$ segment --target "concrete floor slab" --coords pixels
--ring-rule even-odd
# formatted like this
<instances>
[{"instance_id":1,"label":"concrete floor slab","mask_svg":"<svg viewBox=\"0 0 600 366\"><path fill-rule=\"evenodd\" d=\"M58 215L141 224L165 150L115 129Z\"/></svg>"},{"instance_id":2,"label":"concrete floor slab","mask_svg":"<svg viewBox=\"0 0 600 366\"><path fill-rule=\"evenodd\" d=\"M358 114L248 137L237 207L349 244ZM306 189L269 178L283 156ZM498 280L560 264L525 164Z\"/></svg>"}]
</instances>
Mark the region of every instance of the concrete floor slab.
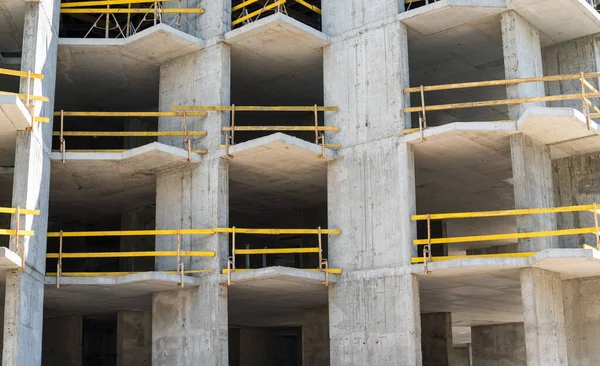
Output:
<instances>
[{"instance_id":1,"label":"concrete floor slab","mask_svg":"<svg viewBox=\"0 0 600 366\"><path fill-rule=\"evenodd\" d=\"M22 261L21 257L14 252L9 249L4 247L0 247L0 271L20 269L22 266Z\"/></svg>"},{"instance_id":2,"label":"concrete floor slab","mask_svg":"<svg viewBox=\"0 0 600 366\"><path fill-rule=\"evenodd\" d=\"M193 152L191 161L187 161L187 151L156 142L121 153L107 153L87 152L67 153L64 165L60 153L50 153L52 168L50 202L50 214L60 216L63 223L71 219L80 219L89 220L107 214L114 214L128 208L134 208L153 203L155 199L155 177L158 172L199 164L201 157Z\"/></svg>"},{"instance_id":3,"label":"concrete floor slab","mask_svg":"<svg viewBox=\"0 0 600 366\"><path fill-rule=\"evenodd\" d=\"M235 157L229 161L230 203L232 210L244 212L248 210L254 216L260 216L259 212L269 211L280 212L284 208L298 207L302 205L308 207L322 203L326 199L327 173L327 162L335 157L335 151L325 148L325 159L317 156L322 153L322 148L315 144L281 133L274 134L234 145L229 152ZM221 151L224 157L226 151Z\"/></svg>"},{"instance_id":4,"label":"concrete floor slab","mask_svg":"<svg viewBox=\"0 0 600 366\"><path fill-rule=\"evenodd\" d=\"M56 277L45 277L45 294L44 305L51 313L60 314L73 313L90 315L111 313L120 310L151 310L152 304L152 293L177 289L180 279L179 275L156 272L144 272L125 276L85 278L75 277L61 277L61 287L56 289ZM189 276L184 276L184 286L195 286L199 283L197 278Z\"/></svg>"},{"instance_id":5,"label":"concrete floor slab","mask_svg":"<svg viewBox=\"0 0 600 366\"><path fill-rule=\"evenodd\" d=\"M18 130L24 130L29 127L31 127L31 116L22 101L15 95L0 95L0 150L5 156L0 156L0 162L6 161L7 164L1 164L4 165L12 165L14 159L14 155L16 140L16 134Z\"/></svg>"},{"instance_id":6,"label":"concrete floor slab","mask_svg":"<svg viewBox=\"0 0 600 366\"><path fill-rule=\"evenodd\" d=\"M328 288L323 284L324 278L324 273L312 272L294 268L274 267L239 272L232 274L233 285L228 287L229 318L230 326L267 326L271 327L296 325L297 319L302 315L301 310L319 307L327 307L328 301ZM330 280L333 284L337 279L336 275L329 275ZM226 277L222 274L222 281L226 281Z\"/></svg>"}]
</instances>

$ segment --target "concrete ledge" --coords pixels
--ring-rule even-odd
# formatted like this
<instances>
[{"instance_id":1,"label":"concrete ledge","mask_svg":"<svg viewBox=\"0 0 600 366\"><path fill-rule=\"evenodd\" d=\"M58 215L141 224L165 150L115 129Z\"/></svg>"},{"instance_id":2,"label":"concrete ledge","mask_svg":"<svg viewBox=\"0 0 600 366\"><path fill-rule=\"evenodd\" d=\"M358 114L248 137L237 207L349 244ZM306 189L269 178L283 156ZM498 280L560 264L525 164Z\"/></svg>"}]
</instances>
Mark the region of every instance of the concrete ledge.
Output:
<instances>
[{"instance_id":1,"label":"concrete ledge","mask_svg":"<svg viewBox=\"0 0 600 366\"><path fill-rule=\"evenodd\" d=\"M76 38L59 38L59 47L64 48L68 48L73 52L79 51L85 52L90 56L97 52L102 54L111 53L122 54L122 56L140 61L156 64L160 64L200 50L206 46L203 40L171 27L164 24L158 24L126 38L113 39L91 38L80 39Z\"/></svg>"},{"instance_id":2,"label":"concrete ledge","mask_svg":"<svg viewBox=\"0 0 600 366\"><path fill-rule=\"evenodd\" d=\"M325 273L306 270L288 267L278 267L271 267L248 270L232 273L231 278L234 283L233 285L247 283L251 284L263 280L272 280L282 282L311 283L321 285L325 280ZM329 283L335 283L339 279L339 275L329 274ZM227 283L227 274L222 274L220 278L220 283Z\"/></svg>"},{"instance_id":3,"label":"concrete ledge","mask_svg":"<svg viewBox=\"0 0 600 366\"><path fill-rule=\"evenodd\" d=\"M28 110L18 96L14 95L0 95L0 134L4 135L7 134L16 134L16 130L24 130L28 127L31 127L31 117Z\"/></svg>"},{"instance_id":4,"label":"concrete ledge","mask_svg":"<svg viewBox=\"0 0 600 366\"><path fill-rule=\"evenodd\" d=\"M225 34L225 42L232 45L238 44L242 44L246 47L257 47L257 52L263 45L276 43L284 47L283 41L287 47L293 47L295 43L315 49L320 49L331 43L325 34L290 17L281 13L276 13L231 31Z\"/></svg>"},{"instance_id":5,"label":"concrete ledge","mask_svg":"<svg viewBox=\"0 0 600 366\"><path fill-rule=\"evenodd\" d=\"M16 253L5 247L0 247L0 271L13 270L22 268L22 259Z\"/></svg>"},{"instance_id":6,"label":"concrete ledge","mask_svg":"<svg viewBox=\"0 0 600 366\"><path fill-rule=\"evenodd\" d=\"M481 131L490 134L498 132L503 133L513 133L517 132L516 125L514 122L455 122L447 124L428 128L424 130L423 135L426 140L430 141L442 139L451 136L461 134L461 132ZM413 144L417 144L421 143L421 135L419 131L402 136L402 141Z\"/></svg>"},{"instance_id":7,"label":"concrete ledge","mask_svg":"<svg viewBox=\"0 0 600 366\"><path fill-rule=\"evenodd\" d=\"M321 165L325 162L334 159L336 155L336 151L326 147L324 159L317 156L322 154L322 149L319 145L279 132L270 135L254 139L234 145L229 148L229 154L234 156L235 162L244 161L246 157L252 156L254 161L259 153L263 158L280 158L284 155L290 158L294 158L308 163ZM221 149L221 155L223 158L226 154L225 149Z\"/></svg>"},{"instance_id":8,"label":"concrete ledge","mask_svg":"<svg viewBox=\"0 0 600 366\"><path fill-rule=\"evenodd\" d=\"M180 282L181 278L179 275L159 272L143 272L124 276L102 277L61 277L60 282L61 286L79 285L88 286L110 286L131 287L138 291L145 291L149 293L174 289ZM200 282L197 277L188 276L184 276L184 285L198 286ZM48 286L56 285L56 277L45 277L45 285Z\"/></svg>"},{"instance_id":9,"label":"concrete ledge","mask_svg":"<svg viewBox=\"0 0 600 366\"><path fill-rule=\"evenodd\" d=\"M436 277L459 276L468 275L478 273L490 273L503 270L530 267L536 267L560 273L563 280L569 279L600 276L600 252L595 250L587 249L547 249L530 257L520 258L466 258L434 262L428 264L428 269L433 272L429 275L425 274L423 264L412 264L412 272L418 275Z\"/></svg>"}]
</instances>

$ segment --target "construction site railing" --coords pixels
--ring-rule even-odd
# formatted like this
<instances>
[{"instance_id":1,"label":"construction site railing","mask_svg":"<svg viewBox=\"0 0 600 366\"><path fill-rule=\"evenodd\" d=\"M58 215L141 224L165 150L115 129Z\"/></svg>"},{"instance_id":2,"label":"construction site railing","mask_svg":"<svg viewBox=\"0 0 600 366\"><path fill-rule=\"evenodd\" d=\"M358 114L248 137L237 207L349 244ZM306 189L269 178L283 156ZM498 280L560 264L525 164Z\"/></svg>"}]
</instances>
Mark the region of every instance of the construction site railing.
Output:
<instances>
[{"instance_id":1,"label":"construction site railing","mask_svg":"<svg viewBox=\"0 0 600 366\"><path fill-rule=\"evenodd\" d=\"M48 233L47 238L59 238L59 253L47 253L46 259L57 259L57 272L50 272L46 275L57 277L56 284L59 289L61 277L86 277L119 276L127 275L140 272L63 272L63 259L117 258L154 257L177 257L177 270L162 271L168 273L175 273L181 276L180 286L183 286L183 276L187 274L209 272L213 270L185 270L182 257L214 257L216 252L208 251L182 251L181 246L181 235L211 235L219 233L227 233L232 235L232 255L228 260L228 267L221 272L228 274L228 283L231 284L231 273L247 269L237 269L235 265L235 255L272 254L289 254L316 253L319 257L319 268L307 269L325 273L325 284L328 285L329 279L329 274L340 274L342 269L329 268L327 260L323 256L322 236L340 234L340 230L319 228L313 229L254 229L234 227L230 228L194 229L160 230L101 231L85 231L71 232L61 231ZM84 252L72 253L63 251L63 239L73 237L122 237L126 236L177 236L177 251L146 251L124 252ZM236 234L273 235L316 235L318 239L318 247L295 248L238 249L235 245L236 239Z\"/></svg>"},{"instance_id":2,"label":"construction site railing","mask_svg":"<svg viewBox=\"0 0 600 366\"><path fill-rule=\"evenodd\" d=\"M52 132L54 136L59 136L60 148L58 151L62 153L62 160L65 164L67 152L120 152L129 151L126 149L112 149L94 150L90 149L76 150L67 150L65 137L69 136L74 137L149 137L172 136L181 136L188 154L188 160L191 160L191 153L206 154L207 149L191 149L191 137L201 137L206 136L206 131L189 131L187 124L187 117L204 117L208 114L205 112L140 112L68 112L62 111L55 112L55 116L60 116L60 130ZM119 117L182 117L182 131L64 131L64 121L65 117L106 117L110 118Z\"/></svg>"},{"instance_id":3,"label":"construction site railing","mask_svg":"<svg viewBox=\"0 0 600 366\"><path fill-rule=\"evenodd\" d=\"M416 221L427 221L427 239L417 239L413 241L413 245L424 245L422 258L412 258L412 263L424 263L425 268L425 272L429 273L427 266L427 262L446 260L465 258L506 257L528 257L537 253L535 252L530 252L495 254L456 256L439 256L434 258L432 254L432 245L441 244L449 244L492 241L511 239L521 239L545 237L554 237L570 235L594 234L596 238L596 247L600 250L600 233L598 221L598 206L596 203L589 205L570 206L547 208L520 209L493 211L472 212L412 215L411 220ZM431 238L431 220L466 219L533 215L559 213L583 212L588 211L592 212L594 220L594 227L528 232L509 233L485 235L466 236L437 238Z\"/></svg>"},{"instance_id":4,"label":"construction site railing","mask_svg":"<svg viewBox=\"0 0 600 366\"><path fill-rule=\"evenodd\" d=\"M182 14L202 14L206 11L202 8L181 8L182 2L178 1L178 7L168 8L163 7L163 3L171 2L173 0L100 0L98 1L89 1L61 3L60 14L99 14L97 18L83 38L87 38L94 29L99 29L103 30L105 34L105 38L110 38L110 30L116 30L118 35L114 38L124 37L128 37L140 31L144 25L149 22L153 25L161 23L180 26L184 20L190 28L195 28ZM172 14L177 15L170 21L166 21L162 18L164 14ZM115 14L127 14L126 19L118 19ZM143 15L140 19L132 20L132 15L139 15ZM136 7L141 5L145 7Z\"/></svg>"},{"instance_id":5,"label":"construction site railing","mask_svg":"<svg viewBox=\"0 0 600 366\"><path fill-rule=\"evenodd\" d=\"M48 123L50 118L37 116L35 114L35 101L44 102L49 102L49 98L32 94L34 80L43 80L45 75L29 72L31 71L22 71L0 68L0 75L14 76L21 78L26 78L26 93L19 93L0 90L0 95L15 95L20 99L24 101L25 106L29 112L33 126L34 122L43 123Z\"/></svg>"},{"instance_id":6,"label":"construction site railing","mask_svg":"<svg viewBox=\"0 0 600 366\"><path fill-rule=\"evenodd\" d=\"M241 271L236 266L236 255L257 255L280 254L299 254L314 253L318 254L318 268L308 270L314 270L326 273L324 285L328 285L329 281L328 275L331 273L340 274L342 269L329 268L327 259L323 255L323 250L322 235L338 235L342 232L336 229L322 229L320 226L315 229L252 229L231 227L233 228L218 228L213 230L219 233L228 233L232 235L231 246L231 255L228 260L228 268L222 271L228 275L228 285L234 284L231 280L231 272ZM239 250L236 246L236 235L240 234L267 235L317 235L318 246L314 247L286 248L273 248L251 249L247 248ZM248 268L241 270L248 270Z\"/></svg>"},{"instance_id":7,"label":"construction site railing","mask_svg":"<svg viewBox=\"0 0 600 366\"><path fill-rule=\"evenodd\" d=\"M584 112L587 122L588 129L591 129L591 118L600 118L600 108L591 102L589 98L596 98L600 97L600 92L586 79L595 78L600 78L600 72L586 73L549 76L485 81L425 86L412 87L404 89L404 93L420 93L421 105L417 107L412 107L404 108L404 112L410 113L419 112L419 128L409 129L404 130L404 133L410 133L420 131L423 140L423 130L427 128L427 122L426 113L430 111L439 111L483 107L524 104L529 103L552 101L581 100ZM568 81L569 80L579 80L581 85L581 92L577 94L554 95L509 99L432 105L426 105L425 93L433 91L441 91L483 87L515 85L523 83ZM515 122L510 119L502 122ZM594 114L589 110L593 108Z\"/></svg>"},{"instance_id":8,"label":"construction site railing","mask_svg":"<svg viewBox=\"0 0 600 366\"><path fill-rule=\"evenodd\" d=\"M54 273L47 273L47 276L55 276L57 288L60 288L60 280L61 276L68 277L90 277L113 276L122 276L139 272L62 272L63 259L118 258L155 257L177 257L177 270L163 271L161 272L177 274L181 276L181 280L179 285L183 287L184 281L183 276L187 274L209 272L213 272L210 270L186 270L184 267L183 257L214 257L216 252L208 251L185 251L181 249L181 235L211 235L215 233L212 229L183 229L181 230L143 230L121 231L91 231L69 232L60 231L47 233L48 238L55 237L59 238L59 253L47 253L46 259L57 259L57 271ZM71 237L122 237L125 236L176 236L177 242L177 251L146 251L124 252L87 252L79 253L63 252L63 239Z\"/></svg>"},{"instance_id":9,"label":"construction site railing","mask_svg":"<svg viewBox=\"0 0 600 366\"><path fill-rule=\"evenodd\" d=\"M229 147L235 145L235 131L304 131L309 132L314 131L315 135L315 144L319 145L323 148L320 157L325 157L325 148L337 149L341 146L337 144L329 144L325 143L325 131L339 131L339 127L335 126L319 126L318 112L333 111L337 111L339 108L332 106L320 106L316 105L312 106L240 106L233 105L229 106L177 106L171 107L171 110L178 111L216 111L220 112L227 111L231 112L231 125L222 127L222 131L225 139L225 144L220 147L225 148L227 152L227 156L232 157L229 153ZM240 126L236 124L236 112L312 112L314 116L314 126Z\"/></svg>"},{"instance_id":10,"label":"construction site railing","mask_svg":"<svg viewBox=\"0 0 600 366\"><path fill-rule=\"evenodd\" d=\"M19 239L20 237L29 236L34 236L34 230L25 230L21 229L21 215L32 215L36 216L40 214L39 210L26 209L18 207L16 208L0 207L0 214L6 214L15 215L15 229L0 229L0 235L5 236L9 236L14 239L13 248L15 248L15 252L21 259L21 271L24 267L24 262L25 258L24 247Z\"/></svg>"},{"instance_id":11,"label":"construction site railing","mask_svg":"<svg viewBox=\"0 0 600 366\"><path fill-rule=\"evenodd\" d=\"M287 0L266 0L260 9L250 12L247 7L260 2L259 0L246 0L239 4L232 7L232 26L235 26L239 24L247 24L257 20L266 13L270 11L276 12L284 12L287 16L287 10L285 4L289 1ZM291 2L293 1L301 5L319 15L323 14L320 8L311 4L304 0L289 0ZM233 16L234 12L240 11L237 17Z\"/></svg>"}]
</instances>

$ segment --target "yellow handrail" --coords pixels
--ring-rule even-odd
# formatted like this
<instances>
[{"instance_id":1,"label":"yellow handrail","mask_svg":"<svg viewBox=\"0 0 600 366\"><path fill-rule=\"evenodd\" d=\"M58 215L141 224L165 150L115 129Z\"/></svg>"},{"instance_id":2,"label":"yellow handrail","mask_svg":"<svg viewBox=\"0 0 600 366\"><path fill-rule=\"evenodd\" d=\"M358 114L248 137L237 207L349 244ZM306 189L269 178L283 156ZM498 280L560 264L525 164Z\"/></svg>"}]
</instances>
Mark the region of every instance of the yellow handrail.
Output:
<instances>
[{"instance_id":1,"label":"yellow handrail","mask_svg":"<svg viewBox=\"0 0 600 366\"><path fill-rule=\"evenodd\" d=\"M260 16L264 12L275 8L286 3L286 0L280 0L268 5L263 7L246 15L240 17L232 20L232 27L243 22L256 16ZM304 0L289 0L295 2L320 15L322 15L322 10L316 6L311 4ZM232 13L236 11L241 10L248 6L258 2L258 0L247 0L231 8Z\"/></svg>"}]
</instances>

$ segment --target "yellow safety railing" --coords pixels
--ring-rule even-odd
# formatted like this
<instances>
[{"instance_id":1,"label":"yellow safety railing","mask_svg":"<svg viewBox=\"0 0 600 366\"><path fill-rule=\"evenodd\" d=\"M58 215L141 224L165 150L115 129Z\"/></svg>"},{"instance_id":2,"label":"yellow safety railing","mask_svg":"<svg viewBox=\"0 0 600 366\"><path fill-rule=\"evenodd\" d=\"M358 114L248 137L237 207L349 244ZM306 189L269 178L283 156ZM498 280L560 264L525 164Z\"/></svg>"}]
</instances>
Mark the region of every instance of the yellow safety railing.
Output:
<instances>
[{"instance_id":1,"label":"yellow safety railing","mask_svg":"<svg viewBox=\"0 0 600 366\"><path fill-rule=\"evenodd\" d=\"M319 227L315 229L252 229L231 227L233 228L217 228L212 230L219 233L228 233L232 235L231 248L231 255L228 260L228 268L222 271L228 275L228 284L232 284L231 277L231 273L242 270L249 270L247 269L236 269L236 255L279 254L299 254L314 253L318 254L318 259L319 267L315 269L309 269L326 273L324 285L328 285L329 281L328 274L339 274L343 271L341 269L329 268L327 259L323 258L323 250L322 235L336 235L340 234L340 230L334 229L323 229ZM238 249L236 246L236 235L241 234L266 235L317 235L318 246L314 247L288 248Z\"/></svg>"},{"instance_id":2,"label":"yellow safety railing","mask_svg":"<svg viewBox=\"0 0 600 366\"><path fill-rule=\"evenodd\" d=\"M187 117L204 117L208 114L205 112L140 112L66 112L62 111L55 112L55 116L60 116L60 130L52 132L54 136L59 136L60 149L58 151L62 153L62 159L64 164L67 152L123 152L128 150L126 149L78 150L67 150L65 137L69 136L74 137L149 137L172 136L181 136L188 153L188 160L191 160L191 153L207 154L207 149L191 149L191 137L199 137L206 136L206 131L189 131L187 124ZM116 117L182 117L183 131L64 131L64 121L65 117L107 117L111 118Z\"/></svg>"},{"instance_id":3,"label":"yellow safety railing","mask_svg":"<svg viewBox=\"0 0 600 366\"><path fill-rule=\"evenodd\" d=\"M529 252L481 255L453 256L446 256L432 257L431 245L442 244L448 244L492 241L510 239L522 239L544 237L553 237L571 235L590 234L594 234L596 238L596 245L600 250L600 233L598 221L598 205L596 203L589 205L570 206L546 208L522 209L491 211L433 214L427 214L413 215L411 219L414 221L427 221L427 239L417 239L413 241L413 245L425 245L422 258L412 258L412 263L424 263L425 271L429 273L427 267L427 262L466 258L507 257L528 257L537 253ZM588 211L593 213L595 227L541 231L468 236L437 238L431 238L431 220L464 219L499 217L578 212L583 212Z\"/></svg>"},{"instance_id":4,"label":"yellow safety railing","mask_svg":"<svg viewBox=\"0 0 600 366\"><path fill-rule=\"evenodd\" d=\"M35 80L43 80L45 75L29 72L31 71L22 71L0 68L0 75L4 75L13 76L21 78L26 78L26 93L18 93L6 91L0 91L0 95L15 95L20 99L25 100L25 106L28 110L32 119L32 127L34 122L43 123L49 123L49 118L45 117L35 116L35 101L44 102L49 102L49 98L32 94L33 84Z\"/></svg>"},{"instance_id":5,"label":"yellow safety railing","mask_svg":"<svg viewBox=\"0 0 600 366\"><path fill-rule=\"evenodd\" d=\"M185 251L181 249L181 235L211 235L215 233L212 229L186 229L184 230L142 230L120 231L92 231L70 232L58 231L60 232L49 232L47 237L59 237L59 253L47 253L46 259L57 259L57 271L54 273L47 273L47 276L55 276L57 288L60 288L60 280L61 276L68 277L89 277L112 276L121 276L139 272L62 272L63 259L102 258L125 258L148 257L177 257L177 270L169 271L162 271L168 273L175 273L181 276L181 280L179 285L183 287L185 274L212 272L211 270L185 270L184 266L183 257L214 257L216 252L208 251ZM77 253L63 252L63 239L71 237L116 237L120 236L176 236L177 240L177 251L147 251L125 252L93 252Z\"/></svg>"},{"instance_id":6,"label":"yellow safety railing","mask_svg":"<svg viewBox=\"0 0 600 366\"><path fill-rule=\"evenodd\" d=\"M412 87L404 89L404 93L420 93L421 105L417 107L412 107L404 108L404 112L410 113L419 112L419 128L409 129L404 130L404 134L420 131L423 140L423 130L427 128L427 123L426 112L431 111L436 111L495 106L514 105L529 103L552 101L581 100L583 107L583 111L586 117L588 129L591 129L591 118L600 118L600 108L591 102L589 98L596 98L600 97L600 93L587 79L600 78L600 72L584 73L577 74L561 75L485 81L425 86ZM573 94L541 96L533 97L509 99L471 102L456 103L436 105L426 105L425 92L452 90L471 88L515 85L523 83L568 81L570 80L579 80L581 87L581 93ZM594 114L589 110L593 108ZM503 122L515 122L513 121L500 121Z\"/></svg>"},{"instance_id":7,"label":"yellow safety railing","mask_svg":"<svg viewBox=\"0 0 600 366\"><path fill-rule=\"evenodd\" d=\"M235 131L303 131L310 132L314 131L315 135L315 144L319 145L323 148L320 157L325 157L325 148L330 148L335 149L341 146L337 144L329 144L325 143L325 131L339 131L339 127L335 126L319 126L318 112L333 111L337 111L339 108L332 106L320 106L316 105L312 106L240 106L233 105L229 106L177 106L171 107L171 110L178 111L227 111L231 112L231 125L222 127L222 131L225 137L225 144L220 147L227 149L227 156L232 157L229 153L229 147L235 145ZM312 112L314 116L314 126L240 126L236 124L236 112Z\"/></svg>"},{"instance_id":8,"label":"yellow safety railing","mask_svg":"<svg viewBox=\"0 0 600 366\"><path fill-rule=\"evenodd\" d=\"M15 215L15 229L0 229L0 235L14 237L14 246L16 254L21 258L21 271L24 267L24 262L25 258L24 251L24 247L20 242L19 238L23 236L34 236L34 230L21 230L21 224L20 219L21 215L34 215L36 216L40 214L39 210L28 209L24 209L19 207L15 208L0 207L0 214L6 214Z\"/></svg>"},{"instance_id":9,"label":"yellow safety railing","mask_svg":"<svg viewBox=\"0 0 600 366\"><path fill-rule=\"evenodd\" d=\"M233 6L231 10L233 15L236 11L240 11L236 19L232 19L232 26L235 26L241 23L254 21L260 18L265 13L269 11L279 12L283 12L287 14L287 10L285 6L287 0L268 0L263 3L265 4L260 4L259 0L246 0L235 6ZM323 14L320 8L304 0L290 0L288 1L294 1L319 15ZM257 3L262 6L257 10L253 11L249 11L247 7Z\"/></svg>"},{"instance_id":10,"label":"yellow safety railing","mask_svg":"<svg viewBox=\"0 0 600 366\"><path fill-rule=\"evenodd\" d=\"M90 29L84 37L85 38L96 28L105 30L105 38L109 38L110 30L117 30L117 37L127 37L138 32L144 23L152 21L154 26L158 23L164 23L162 16L165 14L173 14L177 15L173 20L180 26L183 19L190 25L189 21L181 16L184 14L202 14L206 11L202 8L181 8L182 2L178 0L178 7L166 8L162 5L173 0L100 0L96 1L87 1L62 3L60 13L72 15L83 14L99 14L99 16L95 21ZM117 14L127 14L126 19L122 20L116 17ZM142 15L143 17L134 22L131 15Z\"/></svg>"}]
</instances>

